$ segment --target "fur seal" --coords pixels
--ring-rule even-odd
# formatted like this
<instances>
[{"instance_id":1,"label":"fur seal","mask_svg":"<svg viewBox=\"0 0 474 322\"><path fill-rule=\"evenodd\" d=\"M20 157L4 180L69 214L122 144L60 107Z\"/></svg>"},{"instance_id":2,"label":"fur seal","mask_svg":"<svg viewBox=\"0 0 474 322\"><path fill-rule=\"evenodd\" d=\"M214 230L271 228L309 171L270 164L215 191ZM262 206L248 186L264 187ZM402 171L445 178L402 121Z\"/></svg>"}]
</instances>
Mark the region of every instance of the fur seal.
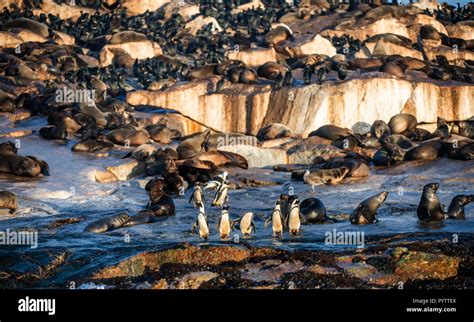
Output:
<instances>
[{"instance_id":1,"label":"fur seal","mask_svg":"<svg viewBox=\"0 0 474 322\"><path fill-rule=\"evenodd\" d=\"M28 30L34 33L43 37L47 38L49 37L49 33L48 26L46 25L31 19L27 18L18 18L11 21L7 22L3 24L3 30L7 30L13 28L19 28Z\"/></svg>"},{"instance_id":2,"label":"fur seal","mask_svg":"<svg viewBox=\"0 0 474 322\"><path fill-rule=\"evenodd\" d=\"M459 131L459 135L472 139L474 139L474 121L463 121L458 123Z\"/></svg>"},{"instance_id":3,"label":"fur seal","mask_svg":"<svg viewBox=\"0 0 474 322\"><path fill-rule=\"evenodd\" d=\"M286 68L280 64L276 62L269 61L262 65L257 69L257 76L265 78L271 80L275 80L281 75L285 74L286 72Z\"/></svg>"},{"instance_id":4,"label":"fur seal","mask_svg":"<svg viewBox=\"0 0 474 322\"><path fill-rule=\"evenodd\" d=\"M334 184L339 182L343 180L349 172L350 170L348 167L344 166L336 169L321 169L310 171L311 170L306 170L303 177L303 181L307 184L310 184L314 193L314 186L322 184Z\"/></svg>"},{"instance_id":5,"label":"fur seal","mask_svg":"<svg viewBox=\"0 0 474 322\"><path fill-rule=\"evenodd\" d=\"M231 224L231 223L228 211L229 207L228 206L224 206L221 211L221 215L218 220L217 225L217 229L219 233L221 239L225 239L229 238L232 229Z\"/></svg>"},{"instance_id":6,"label":"fur seal","mask_svg":"<svg viewBox=\"0 0 474 322\"><path fill-rule=\"evenodd\" d=\"M255 84L258 83L257 77L257 73L251 68L245 67L238 66L240 67L231 68L228 72L228 76L229 80L233 83L251 84Z\"/></svg>"},{"instance_id":7,"label":"fur seal","mask_svg":"<svg viewBox=\"0 0 474 322\"><path fill-rule=\"evenodd\" d=\"M158 124L153 124L155 125L150 125L146 127L146 129L149 134L151 139L156 142L164 144L171 144L174 139L178 139L181 137L181 133L177 130L171 129L166 126L167 125Z\"/></svg>"},{"instance_id":8,"label":"fur seal","mask_svg":"<svg viewBox=\"0 0 474 322\"><path fill-rule=\"evenodd\" d=\"M312 197L313 198L308 198L302 201L300 205L300 209L301 213L305 216L307 223L318 223L325 222L328 218L327 219L326 209L322 201L318 198Z\"/></svg>"},{"instance_id":9,"label":"fur seal","mask_svg":"<svg viewBox=\"0 0 474 322\"><path fill-rule=\"evenodd\" d=\"M284 125L279 123L272 123L260 129L257 134L257 138L260 140L268 140L286 137L291 137L292 133L291 129Z\"/></svg>"},{"instance_id":10,"label":"fur seal","mask_svg":"<svg viewBox=\"0 0 474 322\"><path fill-rule=\"evenodd\" d=\"M440 221L444 220L447 216L446 212L442 208L440 201L436 193L439 187L439 183L430 183L424 186L422 195L417 210L417 215L420 221Z\"/></svg>"},{"instance_id":11,"label":"fur seal","mask_svg":"<svg viewBox=\"0 0 474 322\"><path fill-rule=\"evenodd\" d=\"M432 138L439 137L443 139L446 139L449 135L449 128L447 123L443 118L439 117L437 119L437 129L433 132L432 137Z\"/></svg>"},{"instance_id":12,"label":"fur seal","mask_svg":"<svg viewBox=\"0 0 474 322\"><path fill-rule=\"evenodd\" d=\"M66 129L62 127L48 126L44 127L39 130L39 133L41 137L47 140L64 140L67 138L67 134L68 134Z\"/></svg>"},{"instance_id":13,"label":"fur seal","mask_svg":"<svg viewBox=\"0 0 474 322\"><path fill-rule=\"evenodd\" d=\"M146 41L147 37L143 34L133 31L128 30L124 31L118 32L112 35L109 40L109 44L121 44L131 42L139 42Z\"/></svg>"},{"instance_id":14,"label":"fur seal","mask_svg":"<svg viewBox=\"0 0 474 322\"><path fill-rule=\"evenodd\" d=\"M394 115L390 120L388 124L390 128L392 134L403 134L408 133L412 131L416 128L417 124L417 120L415 116L411 114L403 113L399 113L401 114Z\"/></svg>"},{"instance_id":15,"label":"fur seal","mask_svg":"<svg viewBox=\"0 0 474 322\"><path fill-rule=\"evenodd\" d=\"M446 143L438 140L439 141L431 141L423 143L407 151L405 155L404 160L409 161L417 161L415 160L424 161L431 161L436 159L446 153Z\"/></svg>"},{"instance_id":16,"label":"fur seal","mask_svg":"<svg viewBox=\"0 0 474 322\"><path fill-rule=\"evenodd\" d=\"M388 136L391 135L390 127L382 120L377 120L373 122L370 131L372 135L372 136L378 139L383 139Z\"/></svg>"},{"instance_id":17,"label":"fur seal","mask_svg":"<svg viewBox=\"0 0 474 322\"><path fill-rule=\"evenodd\" d=\"M448 208L448 212L447 213L449 218L454 219L462 219L462 220L466 219L465 216L464 207L470 203L474 201L474 195L456 195L452 200Z\"/></svg>"},{"instance_id":18,"label":"fur seal","mask_svg":"<svg viewBox=\"0 0 474 322\"><path fill-rule=\"evenodd\" d=\"M267 46L272 47L280 45L287 40L294 40L293 32L292 31L288 26L284 24L280 24L280 25L266 33L264 37L264 41Z\"/></svg>"},{"instance_id":19,"label":"fur seal","mask_svg":"<svg viewBox=\"0 0 474 322\"><path fill-rule=\"evenodd\" d=\"M93 139L89 139L87 140L78 142L70 149L74 152L85 152L90 153L101 152L105 152L110 150L114 148L114 144L110 142L102 140Z\"/></svg>"},{"instance_id":20,"label":"fur seal","mask_svg":"<svg viewBox=\"0 0 474 322\"><path fill-rule=\"evenodd\" d=\"M116 229L122 227L129 222L130 216L126 213L121 213L112 216L95 221L86 226L84 232L98 233L102 233Z\"/></svg>"},{"instance_id":21,"label":"fur seal","mask_svg":"<svg viewBox=\"0 0 474 322\"><path fill-rule=\"evenodd\" d=\"M8 191L0 191L0 209L8 209L10 214L12 214L18 209L17 196L12 193Z\"/></svg>"},{"instance_id":22,"label":"fur seal","mask_svg":"<svg viewBox=\"0 0 474 322\"><path fill-rule=\"evenodd\" d=\"M42 174L49 177L49 165L44 161L32 156L22 156L14 154L6 154L0 156L0 172L9 173L18 176L33 177L37 177Z\"/></svg>"},{"instance_id":23,"label":"fur seal","mask_svg":"<svg viewBox=\"0 0 474 322\"><path fill-rule=\"evenodd\" d=\"M347 137L351 132L350 130L346 128L342 128L334 125L328 124L329 125L324 125L309 134L308 137L317 136L333 141L338 139Z\"/></svg>"},{"instance_id":24,"label":"fur seal","mask_svg":"<svg viewBox=\"0 0 474 322\"><path fill-rule=\"evenodd\" d=\"M392 62L387 62L380 67L380 72L382 72L390 74L399 78L404 78L406 73L406 68L396 61L390 61Z\"/></svg>"},{"instance_id":25,"label":"fur seal","mask_svg":"<svg viewBox=\"0 0 474 322\"><path fill-rule=\"evenodd\" d=\"M420 128L415 128L408 136L409 139L413 141L425 141L431 139L432 135L431 134L428 130Z\"/></svg>"},{"instance_id":26,"label":"fur seal","mask_svg":"<svg viewBox=\"0 0 474 322\"><path fill-rule=\"evenodd\" d=\"M407 150L414 147L414 145L411 141L410 139L403 135L399 134L393 134L386 137L382 140L383 144L385 145L388 143L394 144L401 148L402 149Z\"/></svg>"},{"instance_id":27,"label":"fur seal","mask_svg":"<svg viewBox=\"0 0 474 322\"><path fill-rule=\"evenodd\" d=\"M376 216L377 212L380 207L385 201L389 193L389 192L385 191L364 200L358 206L353 212L350 217L350 222L353 224L368 224L372 223L376 220Z\"/></svg>"},{"instance_id":28,"label":"fur seal","mask_svg":"<svg viewBox=\"0 0 474 322\"><path fill-rule=\"evenodd\" d=\"M272 228L273 236L276 237L282 236L283 232L284 224L284 218L282 214L280 202L280 200L277 200L271 216L265 221L264 226L266 229L270 223L271 221L272 225Z\"/></svg>"},{"instance_id":29,"label":"fur seal","mask_svg":"<svg viewBox=\"0 0 474 322\"><path fill-rule=\"evenodd\" d=\"M138 130L132 127L126 127L116 129L109 132L106 136L107 139L112 142L119 145L139 146L150 142L150 138L148 134L145 130Z\"/></svg>"},{"instance_id":30,"label":"fur seal","mask_svg":"<svg viewBox=\"0 0 474 322\"><path fill-rule=\"evenodd\" d=\"M186 159L191 158L195 156L204 151L207 151L207 142L209 138L210 134L210 129L205 131L197 134L187 138L182 141L178 146L176 150L178 154L179 159Z\"/></svg>"}]
</instances>

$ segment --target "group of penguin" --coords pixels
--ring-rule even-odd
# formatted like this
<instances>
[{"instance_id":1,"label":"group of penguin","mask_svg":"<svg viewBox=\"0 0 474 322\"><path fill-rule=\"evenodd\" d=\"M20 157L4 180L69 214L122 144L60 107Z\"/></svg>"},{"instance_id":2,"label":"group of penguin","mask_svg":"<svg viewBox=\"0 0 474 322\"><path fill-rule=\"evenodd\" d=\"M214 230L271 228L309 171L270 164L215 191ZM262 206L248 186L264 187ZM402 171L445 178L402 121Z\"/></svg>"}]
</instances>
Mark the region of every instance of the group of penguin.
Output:
<instances>
[{"instance_id":1,"label":"group of penguin","mask_svg":"<svg viewBox=\"0 0 474 322\"><path fill-rule=\"evenodd\" d=\"M191 229L193 235L197 229L200 238L207 240L210 235L210 227L205 208L205 202L203 192L207 190L214 190L215 194L211 205L220 208L221 212L217 222L216 229L221 239L228 240L232 231L237 226L243 237L249 237L256 232L256 226L254 222L254 212L245 212L243 216L233 221L229 216L228 195L229 186L228 173L224 172L204 185L196 184L189 202L199 209L197 218ZM282 237L285 230L289 231L290 237L299 235L301 226L310 223L333 223L333 219L327 217L325 206L319 198L309 198L301 202L297 195L281 194L275 205L271 215L265 220L264 229L271 224L273 237ZM457 195L452 200L447 211L445 211L436 193L439 187L439 183L431 183L424 186L423 192L417 210L417 216L421 223L429 227L448 218L464 220L465 216L464 207L474 201L474 195ZM377 211L385 201L390 192L384 191L362 201L352 213L349 220L352 224L361 225L377 222Z\"/></svg>"}]
</instances>

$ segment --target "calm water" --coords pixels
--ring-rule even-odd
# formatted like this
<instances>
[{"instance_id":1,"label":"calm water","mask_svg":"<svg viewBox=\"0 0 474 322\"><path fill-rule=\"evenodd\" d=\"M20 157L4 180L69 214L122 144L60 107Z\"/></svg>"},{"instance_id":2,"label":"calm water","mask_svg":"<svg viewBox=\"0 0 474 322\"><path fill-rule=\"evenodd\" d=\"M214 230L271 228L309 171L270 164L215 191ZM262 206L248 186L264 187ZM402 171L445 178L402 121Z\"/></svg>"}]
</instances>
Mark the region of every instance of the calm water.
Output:
<instances>
[{"instance_id":1,"label":"calm water","mask_svg":"<svg viewBox=\"0 0 474 322\"><path fill-rule=\"evenodd\" d=\"M348 246L331 246L324 243L325 233L333 230L342 231L363 231L366 237L378 235L393 235L404 233L436 234L441 233L474 233L474 204L466 207L467 221L457 221L449 220L439 229L428 229L419 226L416 216L416 209L423 185L430 182L440 182L439 197L446 207L455 195L474 193L474 161L455 161L444 158L428 164L405 164L389 169L372 169L369 178L331 186L318 186L314 194L308 185L290 180L290 173L276 173L269 169L259 169L239 170L239 175L280 182L282 185L260 188L230 191L230 213L232 218L237 218L247 211L253 211L256 215L257 232L252 238L244 240L249 244L259 246L270 246L288 249L310 249L341 250ZM149 199L143 188L148 179L140 178L124 182L102 184L92 181L94 170L103 170L104 166L119 164L124 161L119 158L127 152L121 151L102 158L81 154L73 154L70 149L75 141L64 143L42 140L35 134L22 138L20 153L24 155L34 155L49 162L52 176L35 180L0 177L0 190L6 189L18 194L21 207L16 217L1 216L0 231L19 229L39 229L39 248L31 251L27 246L10 248L20 252L37 252L47 248L65 248L72 252L71 259L82 263L77 267L61 275L61 279L67 280L68 276L109 264L142 251L159 249L184 241L197 244L226 244L234 241L221 242L214 227L219 213L217 209L209 207L212 194L207 196L207 205L212 235L209 241L203 242L196 236L189 233L198 212L188 204L190 190L183 196L175 198L177 210L176 216L161 219L156 223L120 229L100 235L83 232L86 225L95 220L123 211L133 214L144 208ZM344 217L351 213L360 201L383 190L391 191L387 200L379 211L379 222L373 225L353 226L345 219L332 224L304 226L300 236L292 238L286 235L281 239L271 238L271 228L263 229L263 221L270 215L274 202L281 192L287 192L290 185L301 199L316 196L323 200L330 216ZM56 220L71 217L84 217L84 221L49 230L48 225ZM17 124L17 128L27 128L37 130L45 124L45 120L34 118Z\"/></svg>"}]
</instances>

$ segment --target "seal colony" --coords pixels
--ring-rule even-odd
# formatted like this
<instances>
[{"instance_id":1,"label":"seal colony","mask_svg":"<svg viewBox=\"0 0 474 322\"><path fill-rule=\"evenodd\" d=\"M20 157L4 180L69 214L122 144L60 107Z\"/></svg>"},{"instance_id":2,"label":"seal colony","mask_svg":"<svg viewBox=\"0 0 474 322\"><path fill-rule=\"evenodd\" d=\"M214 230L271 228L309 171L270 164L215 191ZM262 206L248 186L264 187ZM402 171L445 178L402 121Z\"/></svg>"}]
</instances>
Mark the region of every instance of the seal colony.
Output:
<instances>
[{"instance_id":1,"label":"seal colony","mask_svg":"<svg viewBox=\"0 0 474 322\"><path fill-rule=\"evenodd\" d=\"M229 191L235 187L224 168L249 169L249 160L237 151L221 150L220 138L234 139L256 149L278 142L290 152L310 152L310 161L303 164L274 165L274 170L290 172L293 180L301 180L315 192L318 185L336 185L342 188L349 178L367 178L371 168L392 167L408 162L429 162L442 157L471 162L474 158L474 122L473 118L455 119L437 118L436 128L430 131L415 115L406 111L391 111L392 117L349 129L330 123L315 129L303 138L287 125L284 118L279 122L267 122L251 133L222 133L205 124L199 124L200 130L189 131L186 127L177 128L168 114L155 119L139 118L135 105L127 102L127 95L141 89L161 93L193 82L210 81L205 95L219 95L239 85L241 89L266 87L277 95L285 90L307 86L322 86L328 82L338 84L355 77L386 77L411 81L415 79L442 84L469 86L473 83L474 70L473 39L462 39L462 26L470 27L474 12L472 4L456 8L444 4L433 10L422 10L415 7L358 3L351 6L343 3L296 1L293 6L282 0L262 1L263 7L240 8L249 2L244 0L222 1L201 1L188 2L198 7L198 13L191 17L162 9L131 16L119 1L109 1L93 8L104 10L93 14L83 12L75 21L51 14L41 13L42 1L26 1L20 6L14 4L0 12L2 23L0 61L0 112L11 117L20 110L46 119L48 124L33 134L45 140L74 141L71 153L86 153L99 156L103 153L121 151L123 159L132 159L142 166L146 177L152 177L144 187L150 201L136 214L120 213L88 223L85 232L102 233L125 227L158 222L156 218L180 215L174 201L192 190L189 201L199 212L191 230L206 240L213 231L206 212L206 203L220 211L215 230L223 240L231 238L233 229L237 228L247 238L256 232L255 216L259 214L251 208L234 220L229 205ZM284 193L277 201L263 228L271 226L273 236L278 237L287 232L293 236L300 234L301 225L334 223L320 198L312 197L301 201L297 195ZM472 194L455 196L445 211L436 193L440 184L430 183L424 187L416 214L420 222L429 224L447 219L466 219L464 207L474 200ZM34 177L48 176L50 172L47 160L21 155L13 141L0 142L0 172L13 176ZM414 27L404 36L393 32L355 37L354 28L388 17L405 17ZM348 219L354 225L376 224L378 211L388 197L389 191L382 191L360 202ZM17 196L3 190L0 194L0 207L12 213L19 208ZM275 55L270 61L247 60L242 53L253 53L267 50ZM328 30L307 30L310 23L325 18L337 21ZM220 29L208 22L193 32L188 24L197 17L214 18ZM308 52L301 44L301 37L313 40L322 38L322 43ZM427 15L427 23L411 21L418 14ZM346 34L339 22L347 24ZM210 198L206 195L211 191L215 194Z\"/></svg>"}]
</instances>

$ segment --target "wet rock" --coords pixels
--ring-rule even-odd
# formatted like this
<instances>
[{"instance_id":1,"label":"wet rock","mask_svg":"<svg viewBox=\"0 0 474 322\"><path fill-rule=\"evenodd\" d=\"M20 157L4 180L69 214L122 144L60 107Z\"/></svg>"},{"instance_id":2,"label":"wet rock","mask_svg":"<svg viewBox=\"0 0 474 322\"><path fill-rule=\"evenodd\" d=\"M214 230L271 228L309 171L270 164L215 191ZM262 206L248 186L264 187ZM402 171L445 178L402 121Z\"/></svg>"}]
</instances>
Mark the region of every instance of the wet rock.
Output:
<instances>
[{"instance_id":1,"label":"wet rock","mask_svg":"<svg viewBox=\"0 0 474 322\"><path fill-rule=\"evenodd\" d=\"M6 129L5 131L1 130L0 131L0 137L9 138L17 138L26 136L32 134L32 130L24 129Z\"/></svg>"},{"instance_id":2,"label":"wet rock","mask_svg":"<svg viewBox=\"0 0 474 322\"><path fill-rule=\"evenodd\" d=\"M49 229L54 229L62 227L66 225L82 222L85 218L85 217L78 217L73 218L68 218L56 220L50 224L48 226Z\"/></svg>"},{"instance_id":3,"label":"wet rock","mask_svg":"<svg viewBox=\"0 0 474 322\"><path fill-rule=\"evenodd\" d=\"M36 15L40 15L42 13L48 14L57 15L63 20L71 19L72 21L76 21L82 13L87 13L92 15L97 11L93 9L76 5L69 5L71 2L64 1L66 2L62 4L57 3L53 0L43 0L40 5L40 9L33 9L33 13ZM98 11L101 13L104 13L103 9Z\"/></svg>"},{"instance_id":4,"label":"wet rock","mask_svg":"<svg viewBox=\"0 0 474 322\"><path fill-rule=\"evenodd\" d=\"M453 257L441 254L433 254L417 251L408 251L401 256L395 264L395 274L401 278L405 279L441 279L441 280L452 277L457 275L458 268L460 263L460 259L456 257Z\"/></svg>"},{"instance_id":5,"label":"wet rock","mask_svg":"<svg viewBox=\"0 0 474 322\"><path fill-rule=\"evenodd\" d=\"M274 283L279 281L283 274L296 272L302 270L304 267L303 263L298 261L296 262L283 262L279 260L267 260L257 263L251 263L247 264L240 270L242 278L250 280L256 282L270 282Z\"/></svg>"},{"instance_id":6,"label":"wet rock","mask_svg":"<svg viewBox=\"0 0 474 322\"><path fill-rule=\"evenodd\" d=\"M197 289L204 283L209 281L218 276L216 273L208 271L203 271L201 272L195 272L188 274L184 276L176 283L174 287L170 287L172 288L183 289Z\"/></svg>"},{"instance_id":7,"label":"wet rock","mask_svg":"<svg viewBox=\"0 0 474 322\"><path fill-rule=\"evenodd\" d=\"M144 274L146 270L156 271L159 270L161 265L168 263L192 265L218 265L227 262L239 262L253 257L274 255L279 253L279 250L267 248L260 248L253 250L230 246L218 247L210 246L212 247L201 248L187 244L180 248L156 252L150 252L144 253L134 256L115 265L101 270L95 273L92 277L94 279L103 279L116 277L137 276Z\"/></svg>"},{"instance_id":8,"label":"wet rock","mask_svg":"<svg viewBox=\"0 0 474 322\"><path fill-rule=\"evenodd\" d=\"M137 176L143 174L145 170L145 165L143 162L139 162L135 160L116 166L112 166L106 167L107 172L112 174L120 181L125 181Z\"/></svg>"}]
</instances>

